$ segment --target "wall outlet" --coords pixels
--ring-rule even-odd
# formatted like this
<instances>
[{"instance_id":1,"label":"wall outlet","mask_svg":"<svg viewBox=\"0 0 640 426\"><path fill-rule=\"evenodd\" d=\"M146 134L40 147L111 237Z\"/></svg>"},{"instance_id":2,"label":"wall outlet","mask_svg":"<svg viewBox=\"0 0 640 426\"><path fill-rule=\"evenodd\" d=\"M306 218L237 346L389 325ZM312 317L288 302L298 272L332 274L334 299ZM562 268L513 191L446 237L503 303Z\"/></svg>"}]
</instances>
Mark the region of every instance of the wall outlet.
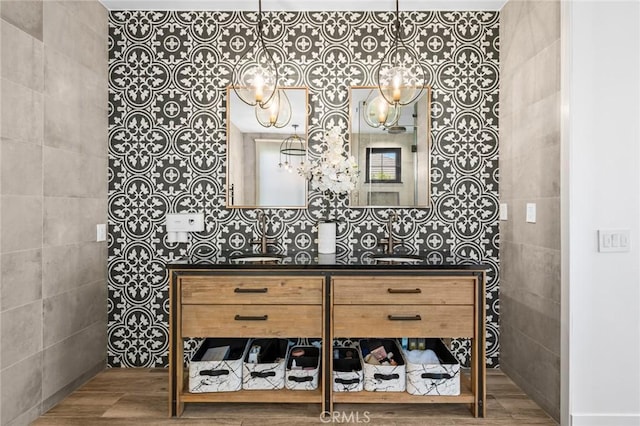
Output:
<instances>
[{"instance_id":1,"label":"wall outlet","mask_svg":"<svg viewBox=\"0 0 640 426\"><path fill-rule=\"evenodd\" d=\"M526 206L526 222L531 223L536 223L536 204L534 203L527 203Z\"/></svg>"},{"instance_id":2,"label":"wall outlet","mask_svg":"<svg viewBox=\"0 0 640 426\"><path fill-rule=\"evenodd\" d=\"M96 227L96 241L99 242L106 241L107 237L107 225L105 224L97 224Z\"/></svg>"},{"instance_id":3,"label":"wall outlet","mask_svg":"<svg viewBox=\"0 0 640 426\"><path fill-rule=\"evenodd\" d=\"M602 229L598 231L598 252L629 252L631 243L630 240L630 229Z\"/></svg>"}]
</instances>

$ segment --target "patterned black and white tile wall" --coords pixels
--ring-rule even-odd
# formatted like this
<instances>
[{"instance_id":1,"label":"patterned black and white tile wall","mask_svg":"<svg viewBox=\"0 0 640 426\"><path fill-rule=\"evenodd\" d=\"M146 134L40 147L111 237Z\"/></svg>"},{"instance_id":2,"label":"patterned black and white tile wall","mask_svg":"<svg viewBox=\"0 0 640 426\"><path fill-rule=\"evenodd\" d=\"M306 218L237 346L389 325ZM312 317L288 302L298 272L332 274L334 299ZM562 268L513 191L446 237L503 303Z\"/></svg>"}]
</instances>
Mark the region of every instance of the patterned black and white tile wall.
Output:
<instances>
[{"instance_id":1,"label":"patterned black and white tile wall","mask_svg":"<svg viewBox=\"0 0 640 426\"><path fill-rule=\"evenodd\" d=\"M252 42L256 12L227 12L111 11L109 41L109 254L108 361L110 366L162 367L168 364L168 281L165 262L204 248L216 251L247 250L256 226L256 211L225 208L226 90L234 64ZM499 17L497 12L401 12L406 41L417 49L430 75L432 90L432 209L402 209L393 233L413 243L412 252L424 254L448 250L465 259L489 264L487 291L487 366L498 366L499 347L498 324L499 313L498 140ZM274 46L283 63L281 70L289 86L308 86L310 95L309 144L318 144L325 130L336 125L348 127L348 86L374 85L375 65L387 46L395 15L390 12L269 12L264 15L267 42ZM321 193L311 193L307 210L269 209L269 234L279 241L282 251L313 250L317 221L324 213L325 201ZM385 235L386 209L349 209L347 200L340 200L338 239L339 251L370 249ZM194 236L191 244L168 244L163 223L166 212L205 211L205 231ZM461 360L466 360L469 351L464 342L456 342L454 349Z\"/></svg>"}]
</instances>

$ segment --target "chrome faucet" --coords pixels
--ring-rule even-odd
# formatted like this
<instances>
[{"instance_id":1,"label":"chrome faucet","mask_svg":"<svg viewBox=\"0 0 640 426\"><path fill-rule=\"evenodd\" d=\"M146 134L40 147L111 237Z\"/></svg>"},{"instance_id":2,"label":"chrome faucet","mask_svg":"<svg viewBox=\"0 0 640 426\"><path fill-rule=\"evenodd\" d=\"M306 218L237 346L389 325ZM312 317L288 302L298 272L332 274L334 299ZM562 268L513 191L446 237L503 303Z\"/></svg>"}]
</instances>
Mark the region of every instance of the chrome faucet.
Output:
<instances>
[{"instance_id":1,"label":"chrome faucet","mask_svg":"<svg viewBox=\"0 0 640 426\"><path fill-rule=\"evenodd\" d=\"M263 211L258 211L258 221L259 239L251 241L251 244L259 244L261 248L261 254L267 254L267 248L268 244L273 244L274 240L267 239L267 233L266 216Z\"/></svg>"},{"instance_id":2,"label":"chrome faucet","mask_svg":"<svg viewBox=\"0 0 640 426\"><path fill-rule=\"evenodd\" d=\"M401 242L397 240L394 240L392 232L392 226L394 221L397 220L398 216L397 212L389 212L389 218L387 224L387 230L388 236L386 239L382 239L379 244L386 246L386 254L393 254L394 249L394 245Z\"/></svg>"}]
</instances>

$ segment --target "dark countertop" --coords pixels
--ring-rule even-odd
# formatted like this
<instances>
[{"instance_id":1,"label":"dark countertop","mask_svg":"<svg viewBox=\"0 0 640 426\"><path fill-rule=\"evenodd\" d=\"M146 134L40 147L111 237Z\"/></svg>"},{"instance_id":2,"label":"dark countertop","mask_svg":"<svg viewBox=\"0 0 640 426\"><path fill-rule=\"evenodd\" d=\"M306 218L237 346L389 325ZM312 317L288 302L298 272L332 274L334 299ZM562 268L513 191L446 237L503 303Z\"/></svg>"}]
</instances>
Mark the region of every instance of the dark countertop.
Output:
<instances>
[{"instance_id":1,"label":"dark countertop","mask_svg":"<svg viewBox=\"0 0 640 426\"><path fill-rule=\"evenodd\" d=\"M244 270L261 269L285 270L289 269L320 270L374 270L378 269L407 270L458 270L481 271L489 269L490 265L482 263L474 259L465 259L448 252L440 252L434 251L419 256L421 260L415 263L402 263L390 264L386 262L380 262L371 256L382 254L369 252L348 252L333 254L320 254L316 252L299 252L278 255L280 262L258 263L245 263L237 257L246 256L262 256L257 253L229 252L217 252L195 253L188 257L176 259L167 262L167 268L174 269L240 269Z\"/></svg>"}]
</instances>

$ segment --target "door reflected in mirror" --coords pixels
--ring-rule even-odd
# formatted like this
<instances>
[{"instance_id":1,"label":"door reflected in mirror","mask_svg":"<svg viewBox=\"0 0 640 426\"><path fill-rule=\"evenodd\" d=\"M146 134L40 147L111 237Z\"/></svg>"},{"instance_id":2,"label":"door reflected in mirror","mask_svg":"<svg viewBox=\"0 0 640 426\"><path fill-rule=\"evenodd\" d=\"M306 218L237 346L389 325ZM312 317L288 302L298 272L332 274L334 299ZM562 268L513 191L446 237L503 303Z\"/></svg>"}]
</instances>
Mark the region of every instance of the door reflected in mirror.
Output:
<instances>
[{"instance_id":1,"label":"door reflected in mirror","mask_svg":"<svg viewBox=\"0 0 640 426\"><path fill-rule=\"evenodd\" d=\"M306 87L281 88L291 105L291 119L282 127L265 127L258 121L255 108L244 103L237 95L232 87L227 87L227 208L235 208L278 207L283 208L307 208L307 180L298 174L297 169L301 162L307 161L307 129L308 93Z\"/></svg>"},{"instance_id":2,"label":"door reflected in mirror","mask_svg":"<svg viewBox=\"0 0 640 426\"><path fill-rule=\"evenodd\" d=\"M350 92L350 141L351 153L357 160L360 173L357 187L351 194L350 207L429 207L430 191L430 110L431 92L430 87L425 87L419 98L410 105L399 107L392 107L382 100L377 87L351 87Z\"/></svg>"}]
</instances>

